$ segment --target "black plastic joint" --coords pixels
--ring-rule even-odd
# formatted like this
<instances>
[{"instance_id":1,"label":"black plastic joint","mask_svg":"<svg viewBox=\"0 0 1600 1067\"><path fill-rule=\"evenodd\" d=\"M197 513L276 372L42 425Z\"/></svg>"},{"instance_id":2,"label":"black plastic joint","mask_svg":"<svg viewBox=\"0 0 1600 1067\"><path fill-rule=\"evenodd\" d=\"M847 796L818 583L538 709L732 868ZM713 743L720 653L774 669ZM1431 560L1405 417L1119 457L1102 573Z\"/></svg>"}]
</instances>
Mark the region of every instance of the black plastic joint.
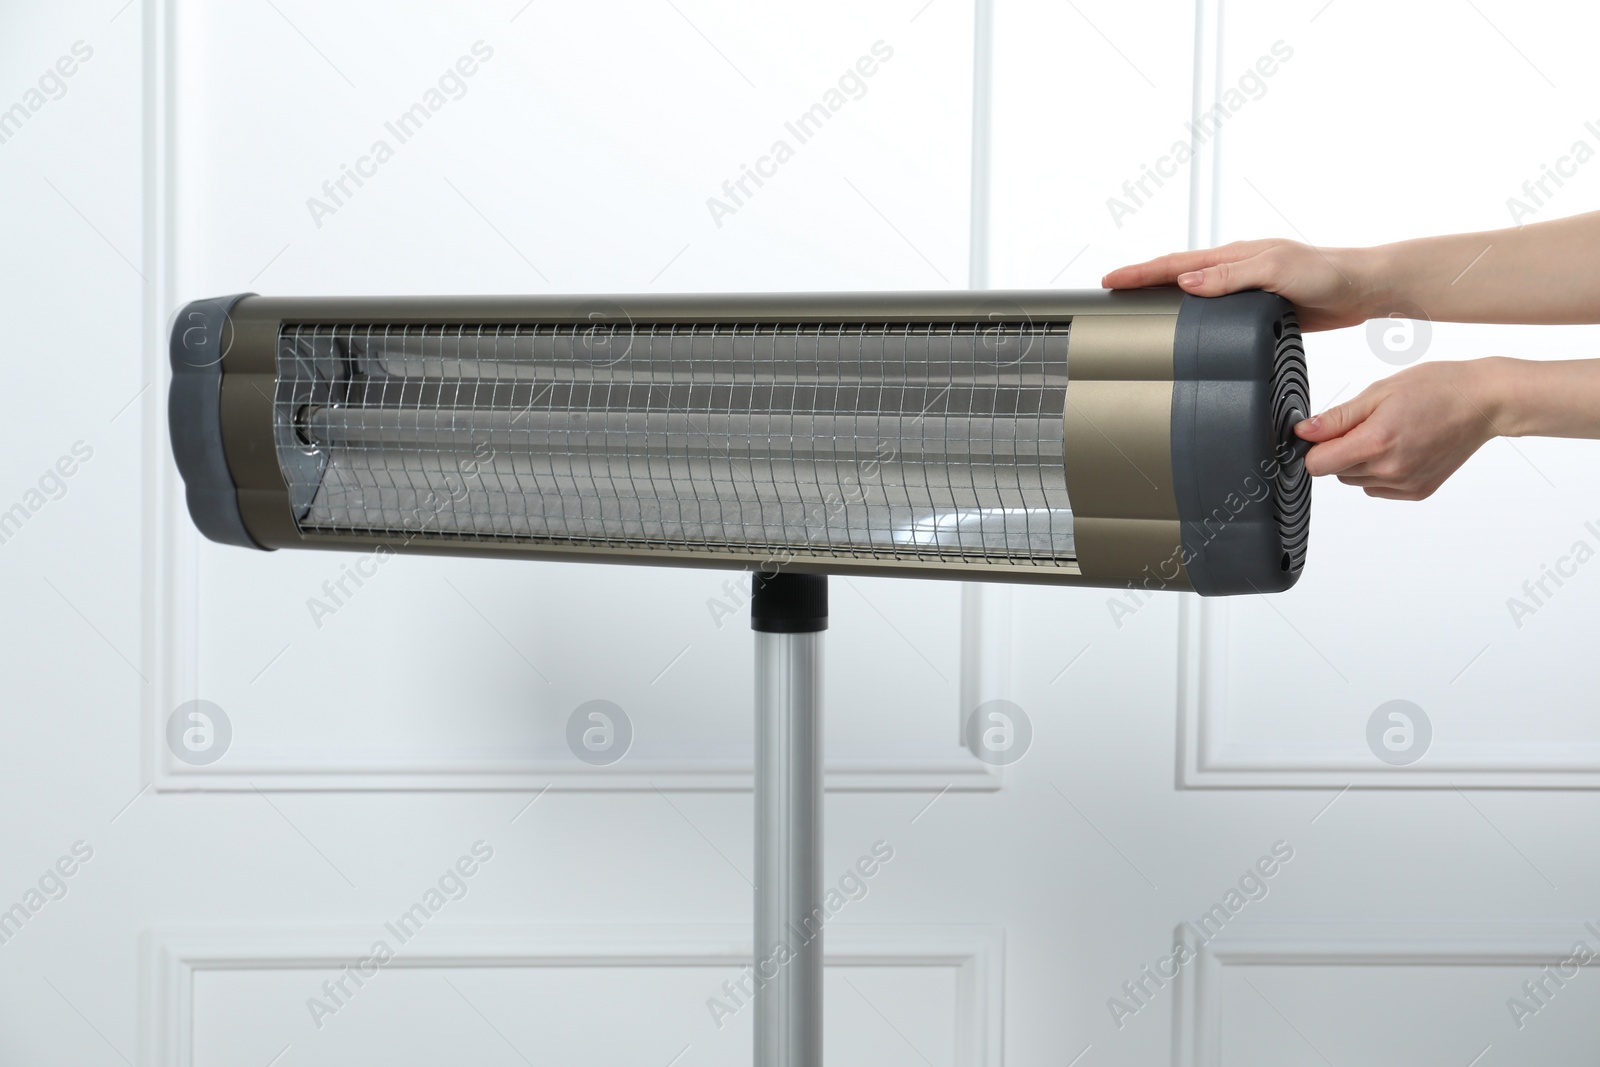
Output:
<instances>
[{"instance_id":1,"label":"black plastic joint","mask_svg":"<svg viewBox=\"0 0 1600 1067\"><path fill-rule=\"evenodd\" d=\"M776 633L808 633L825 631L828 626L828 585L826 575L781 572L770 574L757 571L753 577L751 605L751 628L757 632Z\"/></svg>"}]
</instances>

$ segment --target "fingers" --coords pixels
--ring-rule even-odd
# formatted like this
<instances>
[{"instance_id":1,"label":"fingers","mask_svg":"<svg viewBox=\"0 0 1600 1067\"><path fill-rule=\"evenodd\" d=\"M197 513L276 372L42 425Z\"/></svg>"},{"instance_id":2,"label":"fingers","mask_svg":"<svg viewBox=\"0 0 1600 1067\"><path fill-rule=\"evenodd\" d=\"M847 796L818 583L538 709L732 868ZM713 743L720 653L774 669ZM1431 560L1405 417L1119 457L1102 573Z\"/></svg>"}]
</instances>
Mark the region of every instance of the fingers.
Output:
<instances>
[{"instance_id":1,"label":"fingers","mask_svg":"<svg viewBox=\"0 0 1600 1067\"><path fill-rule=\"evenodd\" d=\"M1357 432L1375 409L1382 396L1368 389L1351 400L1296 424L1294 430L1297 436L1316 443L1305 455L1305 470L1313 476L1354 473L1351 469L1376 457L1381 451L1380 443L1370 434Z\"/></svg>"},{"instance_id":2,"label":"fingers","mask_svg":"<svg viewBox=\"0 0 1600 1067\"><path fill-rule=\"evenodd\" d=\"M1376 498L1415 502L1423 500L1432 494L1433 489L1403 490L1387 487L1381 487L1375 486L1364 489L1366 495Z\"/></svg>"},{"instance_id":3,"label":"fingers","mask_svg":"<svg viewBox=\"0 0 1600 1067\"><path fill-rule=\"evenodd\" d=\"M1306 472L1315 477L1333 474L1358 476L1372 473L1363 466L1381 457L1385 452L1386 444L1379 434L1364 424L1359 424L1347 433L1317 443L1306 453L1304 461Z\"/></svg>"},{"instance_id":4,"label":"fingers","mask_svg":"<svg viewBox=\"0 0 1600 1067\"><path fill-rule=\"evenodd\" d=\"M1197 296L1213 297L1250 289L1263 289L1275 291L1283 286L1286 280L1279 257L1266 251L1247 258L1223 262L1179 274L1176 280L1178 285L1187 292Z\"/></svg>"},{"instance_id":5,"label":"fingers","mask_svg":"<svg viewBox=\"0 0 1600 1067\"><path fill-rule=\"evenodd\" d=\"M1427 482L1414 482L1392 476L1386 477L1369 474L1340 474L1337 479L1342 483L1359 487L1370 497L1408 501L1420 501L1426 499L1436 491L1441 483L1437 481Z\"/></svg>"},{"instance_id":6,"label":"fingers","mask_svg":"<svg viewBox=\"0 0 1600 1067\"><path fill-rule=\"evenodd\" d=\"M1305 440L1321 442L1344 436L1367 419L1376 407L1383 394L1367 389L1351 400L1297 423L1294 428L1295 434Z\"/></svg>"},{"instance_id":7,"label":"fingers","mask_svg":"<svg viewBox=\"0 0 1600 1067\"><path fill-rule=\"evenodd\" d=\"M1225 262L1249 257L1268 241L1237 242L1215 248L1172 253L1142 263L1121 267L1104 276L1101 283L1103 287L1117 289L1176 284L1180 275L1206 269Z\"/></svg>"}]
</instances>

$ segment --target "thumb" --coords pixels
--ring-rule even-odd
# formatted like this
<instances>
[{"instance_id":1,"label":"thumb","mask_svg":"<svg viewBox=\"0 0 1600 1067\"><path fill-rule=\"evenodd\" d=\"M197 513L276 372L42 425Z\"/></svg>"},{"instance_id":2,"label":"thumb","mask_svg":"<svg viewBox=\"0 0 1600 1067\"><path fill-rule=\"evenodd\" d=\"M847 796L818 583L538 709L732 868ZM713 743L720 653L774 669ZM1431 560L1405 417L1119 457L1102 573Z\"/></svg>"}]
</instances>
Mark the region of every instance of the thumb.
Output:
<instances>
[{"instance_id":1,"label":"thumb","mask_svg":"<svg viewBox=\"0 0 1600 1067\"><path fill-rule=\"evenodd\" d=\"M1322 442L1343 436L1366 419L1376 405L1376 398L1365 392L1355 398L1296 424L1293 431L1302 439L1317 442Z\"/></svg>"},{"instance_id":2,"label":"thumb","mask_svg":"<svg viewBox=\"0 0 1600 1067\"><path fill-rule=\"evenodd\" d=\"M1224 262L1181 274L1176 279L1178 285L1185 291L1197 296L1219 296L1248 289L1262 289L1273 291L1280 287L1283 281L1281 266L1273 256L1263 253L1240 260Z\"/></svg>"}]
</instances>

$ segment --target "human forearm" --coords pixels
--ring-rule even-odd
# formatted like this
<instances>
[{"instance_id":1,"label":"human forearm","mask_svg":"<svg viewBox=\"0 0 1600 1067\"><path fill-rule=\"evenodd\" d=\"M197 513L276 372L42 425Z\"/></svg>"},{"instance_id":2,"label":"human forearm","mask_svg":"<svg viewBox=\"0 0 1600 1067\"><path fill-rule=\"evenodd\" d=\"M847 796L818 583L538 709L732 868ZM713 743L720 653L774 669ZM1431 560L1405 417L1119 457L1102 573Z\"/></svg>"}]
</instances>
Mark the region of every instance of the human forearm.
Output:
<instances>
[{"instance_id":1,"label":"human forearm","mask_svg":"<svg viewBox=\"0 0 1600 1067\"><path fill-rule=\"evenodd\" d=\"M1493 358L1477 362L1484 366L1485 395L1482 399L1497 434L1508 436L1542 436L1576 438L1600 438L1600 359L1549 361Z\"/></svg>"},{"instance_id":2,"label":"human forearm","mask_svg":"<svg viewBox=\"0 0 1600 1067\"><path fill-rule=\"evenodd\" d=\"M1281 294L1296 305L1304 329L1317 330L1353 326L1374 317L1410 313L1441 321L1520 323L1600 323L1600 211L1510 229L1428 237L1372 247L1320 247L1279 239L1243 241L1211 249L1174 253L1112 271L1102 281L1110 289L1175 284L1195 295L1213 297L1254 287Z\"/></svg>"},{"instance_id":3,"label":"human forearm","mask_svg":"<svg viewBox=\"0 0 1600 1067\"><path fill-rule=\"evenodd\" d=\"M1379 305L1368 312L1380 315L1410 303L1431 319L1442 321L1547 324L1600 322L1600 211L1502 230L1421 238L1373 248L1362 253Z\"/></svg>"}]
</instances>

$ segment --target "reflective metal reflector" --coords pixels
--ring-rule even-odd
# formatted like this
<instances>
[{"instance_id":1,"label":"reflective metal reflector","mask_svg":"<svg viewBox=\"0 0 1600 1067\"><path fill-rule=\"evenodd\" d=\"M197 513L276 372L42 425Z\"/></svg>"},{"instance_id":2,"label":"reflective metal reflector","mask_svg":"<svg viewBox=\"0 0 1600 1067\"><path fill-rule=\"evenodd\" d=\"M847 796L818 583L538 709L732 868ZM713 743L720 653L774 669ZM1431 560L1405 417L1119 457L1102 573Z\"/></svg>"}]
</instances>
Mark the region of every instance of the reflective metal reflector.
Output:
<instances>
[{"instance_id":1,"label":"reflective metal reflector","mask_svg":"<svg viewBox=\"0 0 1600 1067\"><path fill-rule=\"evenodd\" d=\"M767 554L798 546L895 558L1072 560L1073 540L1063 455L1068 323L1003 322L508 325L397 326L285 323L278 341L275 420L277 448L300 530L309 532L434 533L606 545L724 548Z\"/></svg>"}]
</instances>

